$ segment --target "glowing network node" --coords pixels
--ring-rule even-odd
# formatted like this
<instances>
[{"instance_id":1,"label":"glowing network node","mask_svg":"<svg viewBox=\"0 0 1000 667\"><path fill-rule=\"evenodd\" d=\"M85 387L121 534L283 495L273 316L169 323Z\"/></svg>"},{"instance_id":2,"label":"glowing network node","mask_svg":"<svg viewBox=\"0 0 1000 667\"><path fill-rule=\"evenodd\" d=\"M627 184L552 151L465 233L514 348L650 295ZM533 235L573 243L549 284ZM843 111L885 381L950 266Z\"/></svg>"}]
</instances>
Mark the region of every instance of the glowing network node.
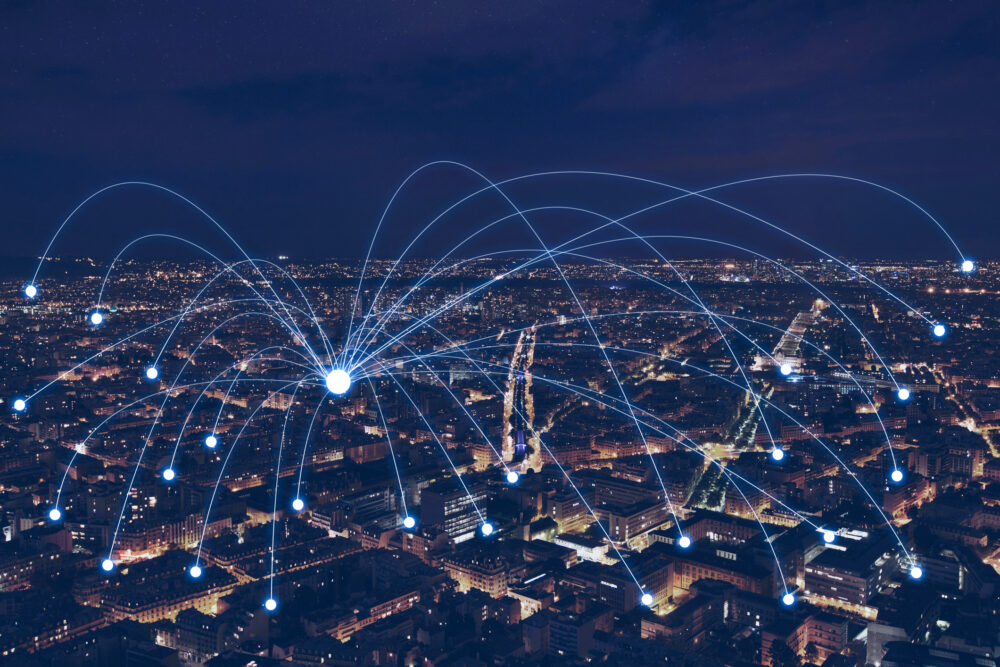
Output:
<instances>
[{"instance_id":1,"label":"glowing network node","mask_svg":"<svg viewBox=\"0 0 1000 667\"><path fill-rule=\"evenodd\" d=\"M785 376L791 375L793 369L791 365L787 363L783 363L780 367L780 373Z\"/></svg>"},{"instance_id":2,"label":"glowing network node","mask_svg":"<svg viewBox=\"0 0 1000 667\"><path fill-rule=\"evenodd\" d=\"M653 595L649 593L643 593L641 597L641 601L643 605L647 606L651 606L654 601Z\"/></svg>"},{"instance_id":3,"label":"glowing network node","mask_svg":"<svg viewBox=\"0 0 1000 667\"><path fill-rule=\"evenodd\" d=\"M416 521L412 516L408 516L403 519L403 524L404 528L409 529L415 528Z\"/></svg>"},{"instance_id":4,"label":"glowing network node","mask_svg":"<svg viewBox=\"0 0 1000 667\"><path fill-rule=\"evenodd\" d=\"M171 468L168 467L162 471L162 475L163 479L167 481L171 481L175 479L176 475L175 471Z\"/></svg>"},{"instance_id":5,"label":"glowing network node","mask_svg":"<svg viewBox=\"0 0 1000 667\"><path fill-rule=\"evenodd\" d=\"M910 390L905 387L898 388L897 395L900 401L906 401L910 398L911 394Z\"/></svg>"},{"instance_id":6,"label":"glowing network node","mask_svg":"<svg viewBox=\"0 0 1000 667\"><path fill-rule=\"evenodd\" d=\"M326 377L325 381L327 389L332 393L338 395L342 395L348 391L351 385L351 378L347 371L340 369L333 369Z\"/></svg>"},{"instance_id":7,"label":"glowing network node","mask_svg":"<svg viewBox=\"0 0 1000 667\"><path fill-rule=\"evenodd\" d=\"M25 399L18 398L13 401L13 409L18 412L23 412L26 408L27 405Z\"/></svg>"},{"instance_id":8,"label":"glowing network node","mask_svg":"<svg viewBox=\"0 0 1000 667\"><path fill-rule=\"evenodd\" d=\"M507 482L511 484L515 484L519 479L519 474L515 471L512 470L507 472L506 477Z\"/></svg>"},{"instance_id":9,"label":"glowing network node","mask_svg":"<svg viewBox=\"0 0 1000 667\"><path fill-rule=\"evenodd\" d=\"M292 507L295 511L299 512L303 510L305 506L304 501L300 498L295 498L292 503Z\"/></svg>"},{"instance_id":10,"label":"glowing network node","mask_svg":"<svg viewBox=\"0 0 1000 667\"><path fill-rule=\"evenodd\" d=\"M211 449L216 447L218 443L217 437L213 434L209 434L205 439L205 446Z\"/></svg>"},{"instance_id":11,"label":"glowing network node","mask_svg":"<svg viewBox=\"0 0 1000 667\"><path fill-rule=\"evenodd\" d=\"M146 377L150 380L154 380L158 378L159 372L157 368L153 366L147 368L145 372Z\"/></svg>"},{"instance_id":12,"label":"glowing network node","mask_svg":"<svg viewBox=\"0 0 1000 667\"><path fill-rule=\"evenodd\" d=\"M795 602L795 598L793 594L789 592L785 594L782 598L782 603L787 606L791 606Z\"/></svg>"},{"instance_id":13,"label":"glowing network node","mask_svg":"<svg viewBox=\"0 0 1000 667\"><path fill-rule=\"evenodd\" d=\"M91 313L89 318L91 323L95 326L99 326L103 322L104 318L103 314L99 311L96 310Z\"/></svg>"},{"instance_id":14,"label":"glowing network node","mask_svg":"<svg viewBox=\"0 0 1000 667\"><path fill-rule=\"evenodd\" d=\"M921 579L923 575L923 571L921 567L915 565L910 568L910 576L914 579Z\"/></svg>"},{"instance_id":15,"label":"glowing network node","mask_svg":"<svg viewBox=\"0 0 1000 667\"><path fill-rule=\"evenodd\" d=\"M494 531L493 525L487 522L484 522L480 529L483 536L490 536Z\"/></svg>"},{"instance_id":16,"label":"glowing network node","mask_svg":"<svg viewBox=\"0 0 1000 667\"><path fill-rule=\"evenodd\" d=\"M54 522L60 520L62 516L61 511L57 508L54 507L49 510L48 515L49 519Z\"/></svg>"},{"instance_id":17,"label":"glowing network node","mask_svg":"<svg viewBox=\"0 0 1000 667\"><path fill-rule=\"evenodd\" d=\"M961 271L965 273L970 273L974 271L975 267L975 263L969 259L965 259L961 264Z\"/></svg>"},{"instance_id":18,"label":"glowing network node","mask_svg":"<svg viewBox=\"0 0 1000 667\"><path fill-rule=\"evenodd\" d=\"M274 611L277 607L277 601L273 598L268 598L264 604L265 609L269 611Z\"/></svg>"},{"instance_id":19,"label":"glowing network node","mask_svg":"<svg viewBox=\"0 0 1000 667\"><path fill-rule=\"evenodd\" d=\"M894 482L901 482L903 479L903 472L898 469L894 469L890 475L890 479Z\"/></svg>"},{"instance_id":20,"label":"glowing network node","mask_svg":"<svg viewBox=\"0 0 1000 667\"><path fill-rule=\"evenodd\" d=\"M681 548L686 549L691 546L691 541L690 537L686 536L681 536L679 540L678 539L678 544Z\"/></svg>"},{"instance_id":21,"label":"glowing network node","mask_svg":"<svg viewBox=\"0 0 1000 667\"><path fill-rule=\"evenodd\" d=\"M942 324L935 324L933 327L932 332L934 336L940 338L945 336L946 332L946 327Z\"/></svg>"},{"instance_id":22,"label":"glowing network node","mask_svg":"<svg viewBox=\"0 0 1000 667\"><path fill-rule=\"evenodd\" d=\"M830 543L834 542L836 534L830 530L825 530L823 533L823 538L826 543Z\"/></svg>"},{"instance_id":23,"label":"glowing network node","mask_svg":"<svg viewBox=\"0 0 1000 667\"><path fill-rule=\"evenodd\" d=\"M771 452L771 456L774 461L780 461L784 459L785 454L783 450L779 447L775 447Z\"/></svg>"},{"instance_id":24,"label":"glowing network node","mask_svg":"<svg viewBox=\"0 0 1000 667\"><path fill-rule=\"evenodd\" d=\"M113 561L110 558L102 560L101 567L105 572L110 572L114 569L115 565Z\"/></svg>"},{"instance_id":25,"label":"glowing network node","mask_svg":"<svg viewBox=\"0 0 1000 667\"><path fill-rule=\"evenodd\" d=\"M38 291L36 286L33 284L27 284L24 288L24 292L27 298L32 299L36 296Z\"/></svg>"},{"instance_id":26,"label":"glowing network node","mask_svg":"<svg viewBox=\"0 0 1000 667\"><path fill-rule=\"evenodd\" d=\"M189 573L191 577L197 579L202 575L202 569L199 565L194 565L189 569Z\"/></svg>"}]
</instances>

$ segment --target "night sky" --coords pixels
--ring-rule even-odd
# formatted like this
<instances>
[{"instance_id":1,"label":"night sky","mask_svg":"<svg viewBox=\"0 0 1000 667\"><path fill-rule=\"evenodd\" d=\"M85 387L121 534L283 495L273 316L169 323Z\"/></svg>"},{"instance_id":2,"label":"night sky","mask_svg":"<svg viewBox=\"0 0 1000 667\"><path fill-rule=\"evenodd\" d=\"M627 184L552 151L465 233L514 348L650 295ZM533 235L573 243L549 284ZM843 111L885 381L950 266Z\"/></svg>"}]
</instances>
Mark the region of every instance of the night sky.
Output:
<instances>
[{"instance_id":1,"label":"night sky","mask_svg":"<svg viewBox=\"0 0 1000 667\"><path fill-rule=\"evenodd\" d=\"M874 180L900 190L933 211L977 260L1000 253L1000 5L994 2L548 2L315 2L92 3L4 2L0 11L0 57L4 63L0 101L1 254L37 256L58 223L86 194L118 180L150 180L182 191L221 219L254 253L323 256L363 254L375 221L397 185L413 169L432 160L461 160L496 180L554 168L625 172L692 188L782 172L830 172ZM844 255L892 254L948 258L955 256L926 222L884 195L846 184L788 182L726 191L726 197ZM111 254L143 225L151 231L197 232L195 218L156 193L113 194L85 213L54 254ZM401 236L413 233L427 216L480 183L458 169L438 168L419 177L390 224ZM656 190L568 179L523 189L522 202L587 200L617 213L653 200ZM755 241L745 222L702 206L685 206L642 223L644 231L676 232L707 228L717 237ZM454 235L490 211L472 208L464 218L444 223L442 235ZM555 219L547 233L558 240L574 223Z\"/></svg>"}]
</instances>

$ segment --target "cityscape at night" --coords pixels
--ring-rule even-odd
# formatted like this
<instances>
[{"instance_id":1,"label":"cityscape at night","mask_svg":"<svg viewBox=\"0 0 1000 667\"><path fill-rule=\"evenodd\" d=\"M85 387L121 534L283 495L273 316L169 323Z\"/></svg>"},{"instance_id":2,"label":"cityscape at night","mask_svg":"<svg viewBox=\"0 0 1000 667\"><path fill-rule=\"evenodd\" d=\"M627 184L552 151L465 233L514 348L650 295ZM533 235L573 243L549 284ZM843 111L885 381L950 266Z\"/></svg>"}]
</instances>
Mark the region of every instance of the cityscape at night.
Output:
<instances>
[{"instance_id":1,"label":"cityscape at night","mask_svg":"<svg viewBox=\"0 0 1000 667\"><path fill-rule=\"evenodd\" d=\"M16 667L138 667L674 665L684 667L1000 667L1000 202L1000 10L990 2L824 3L717 1L702 3L399 2L369 3L9 4L0 8L0 122L0 665Z\"/></svg>"}]
</instances>

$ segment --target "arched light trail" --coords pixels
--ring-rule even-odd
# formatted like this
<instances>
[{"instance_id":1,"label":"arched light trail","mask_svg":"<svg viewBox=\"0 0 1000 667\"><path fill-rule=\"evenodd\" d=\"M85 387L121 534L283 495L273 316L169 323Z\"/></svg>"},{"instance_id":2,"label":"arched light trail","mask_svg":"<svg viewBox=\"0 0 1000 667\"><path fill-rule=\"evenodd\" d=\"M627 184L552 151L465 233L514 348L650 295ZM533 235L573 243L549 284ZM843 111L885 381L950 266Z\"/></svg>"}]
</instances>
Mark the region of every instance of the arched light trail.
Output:
<instances>
[{"instance_id":1,"label":"arched light trail","mask_svg":"<svg viewBox=\"0 0 1000 667\"><path fill-rule=\"evenodd\" d=\"M189 198L169 188L155 183L143 181L123 181L106 186L94 192L78 204L61 223L51 238L37 265L30 284L36 284L41 267L48 257L54 243L65 227L76 214L81 209L92 200L106 192L120 188L132 186L146 187L163 192L182 201L193 208L213 224L233 245L256 270L261 280L270 287L270 283L251 258L230 233L215 218ZM277 300L282 301L272 286L270 290Z\"/></svg>"},{"instance_id":2,"label":"arched light trail","mask_svg":"<svg viewBox=\"0 0 1000 667\"><path fill-rule=\"evenodd\" d=\"M705 307L671 287L646 275L602 259L575 254L579 250L627 241L640 241L659 254L647 241L652 239L697 241L727 246L762 259L793 275L830 303L857 332L862 341L874 354L881 368L897 388L899 387L891 368L861 329L843 310L838 303L805 277L779 261L740 245L709 238L686 235L639 235L618 221L588 209L565 206L548 206L535 209L526 209L525 212L540 210L557 210L581 213L598 217L607 220L607 224L580 235L556 248L561 248L609 225L617 226L630 233L631 237L594 242L568 250L552 249L553 253L586 258L610 265L656 283L670 292L699 306ZM487 281L449 303L438 308L417 324L423 324L492 285L494 281ZM543 253L506 272L508 276L545 260ZM380 326L400 304L421 285L422 278L412 289L391 307L379 322ZM375 356L410 330L405 330L395 338L391 337L387 343L376 350ZM519 217L519 213L512 213L493 222L489 226L508 219ZM486 253L476 258L510 253L506 251L499 253ZM904 304L908 308L917 311L914 307ZM452 267L448 267L441 272L449 271ZM670 261L660 255L666 263Z\"/></svg>"},{"instance_id":3,"label":"arched light trail","mask_svg":"<svg viewBox=\"0 0 1000 667\"><path fill-rule=\"evenodd\" d=\"M880 289L909 310L913 311L930 324L930 320L917 309L903 301L866 275L818 247L776 225L726 203L702 195L707 192L743 184L779 179L804 178L818 178L842 180L860 183L875 187L902 199L916 208L936 225L947 237L962 259L961 251L945 228L930 213L908 198L891 189L876 183L859 178L829 174L807 173L773 175L739 180L693 191L650 179L623 174L595 171L569 170L542 172L515 177L493 183L467 165L453 161L436 161L422 166L412 172L397 189L386 208L374 232L369 254L389 208L404 185L418 173L430 167L440 165L454 166L477 175L489 184L455 202L436 217L419 232L387 274L373 300L370 315L389 278L407 252L427 230L445 215L467 201L483 193L495 190L502 193L497 187L523 180L548 176L577 175L604 176L646 183L682 192L679 196L644 207L615 220L616 223L687 198L696 196L752 218L810 247ZM359 281L358 294L364 276L363 272ZM600 231L605 225L589 232ZM578 239L571 239L568 244ZM367 314L362 327L368 318Z\"/></svg>"},{"instance_id":4,"label":"arched light trail","mask_svg":"<svg viewBox=\"0 0 1000 667\"><path fill-rule=\"evenodd\" d=\"M223 267L222 271L229 270L246 287L251 290L261 302L267 303L268 299L261 294L252 283L234 269L240 262L231 264L223 260L203 246L180 236L164 233L151 233L133 239L123 247L109 263L102 280L95 304L97 308L101 306L107 283L116 264L124 253L128 251L132 246L151 239L162 238L189 245L204 254ZM333 348L309 301L299 283L280 265L265 259L255 258L249 261L254 265L260 264L278 270L295 288L310 312L306 313L303 309L292 306L293 309L306 316L316 328L323 342L326 352L330 357L334 358ZM291 305L286 302L281 302L282 306L286 308L286 314L293 321L287 311L287 307Z\"/></svg>"}]
</instances>

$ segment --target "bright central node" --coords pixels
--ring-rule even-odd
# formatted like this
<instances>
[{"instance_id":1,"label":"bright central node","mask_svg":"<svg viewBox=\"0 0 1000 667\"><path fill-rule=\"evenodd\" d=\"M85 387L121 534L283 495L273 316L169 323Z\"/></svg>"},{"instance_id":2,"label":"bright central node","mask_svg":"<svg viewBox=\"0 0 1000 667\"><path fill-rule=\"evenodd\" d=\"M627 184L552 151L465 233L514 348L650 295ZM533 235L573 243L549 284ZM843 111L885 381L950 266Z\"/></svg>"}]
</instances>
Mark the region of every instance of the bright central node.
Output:
<instances>
[{"instance_id":1,"label":"bright central node","mask_svg":"<svg viewBox=\"0 0 1000 667\"><path fill-rule=\"evenodd\" d=\"M678 543L681 548L686 549L691 546L691 540L687 535L680 537Z\"/></svg>"},{"instance_id":2,"label":"bright central node","mask_svg":"<svg viewBox=\"0 0 1000 667\"><path fill-rule=\"evenodd\" d=\"M777 447L775 447L771 452L772 459L775 461L782 461L785 455L783 450Z\"/></svg>"},{"instance_id":3,"label":"bright central node","mask_svg":"<svg viewBox=\"0 0 1000 667\"><path fill-rule=\"evenodd\" d=\"M506 477L509 484L514 484L518 481L519 477L518 473L512 470L507 472Z\"/></svg>"},{"instance_id":4,"label":"bright central node","mask_svg":"<svg viewBox=\"0 0 1000 667\"><path fill-rule=\"evenodd\" d=\"M901 387L897 393L899 400L905 401L909 399L911 394L909 388Z\"/></svg>"},{"instance_id":5,"label":"bright central node","mask_svg":"<svg viewBox=\"0 0 1000 667\"><path fill-rule=\"evenodd\" d=\"M793 593L786 593L782 599L783 604L787 606L791 606L795 600Z\"/></svg>"},{"instance_id":6,"label":"bright central node","mask_svg":"<svg viewBox=\"0 0 1000 667\"><path fill-rule=\"evenodd\" d=\"M209 434L205 439L205 445L209 448L214 448L218 445L218 440L216 436Z\"/></svg>"},{"instance_id":7,"label":"bright central node","mask_svg":"<svg viewBox=\"0 0 1000 667\"><path fill-rule=\"evenodd\" d=\"M24 399L17 398L13 402L13 407L15 411L20 412L24 411L26 408L26 403Z\"/></svg>"},{"instance_id":8,"label":"bright central node","mask_svg":"<svg viewBox=\"0 0 1000 667\"><path fill-rule=\"evenodd\" d=\"M37 288L34 284L29 284L25 286L24 291L25 295L29 298L34 298L37 294Z\"/></svg>"},{"instance_id":9,"label":"bright central node","mask_svg":"<svg viewBox=\"0 0 1000 667\"><path fill-rule=\"evenodd\" d=\"M781 374L787 376L791 374L793 370L791 364L785 363L780 366L780 370Z\"/></svg>"},{"instance_id":10,"label":"bright central node","mask_svg":"<svg viewBox=\"0 0 1000 667\"><path fill-rule=\"evenodd\" d=\"M903 472L897 469L893 470L890 476L893 482L900 482L903 478Z\"/></svg>"},{"instance_id":11,"label":"bright central node","mask_svg":"<svg viewBox=\"0 0 1000 667\"><path fill-rule=\"evenodd\" d=\"M651 606L653 604L654 600L653 596L649 593L644 593L641 597L641 601L643 605L647 606Z\"/></svg>"},{"instance_id":12,"label":"bright central node","mask_svg":"<svg viewBox=\"0 0 1000 667\"><path fill-rule=\"evenodd\" d=\"M962 272L966 273L970 273L974 270L975 266L974 261L967 259L962 262L961 267Z\"/></svg>"},{"instance_id":13,"label":"bright central node","mask_svg":"<svg viewBox=\"0 0 1000 667\"><path fill-rule=\"evenodd\" d=\"M415 527L416 523L415 518L408 516L403 519L403 526L408 529L411 529Z\"/></svg>"},{"instance_id":14,"label":"bright central node","mask_svg":"<svg viewBox=\"0 0 1000 667\"><path fill-rule=\"evenodd\" d=\"M337 395L342 395L348 391L351 385L351 378L347 371L340 369L333 369L326 377L325 383L330 392Z\"/></svg>"},{"instance_id":15,"label":"bright central node","mask_svg":"<svg viewBox=\"0 0 1000 667\"><path fill-rule=\"evenodd\" d=\"M59 521L62 515L61 512L58 508L52 508L49 512L49 519L52 521Z\"/></svg>"},{"instance_id":16,"label":"bright central node","mask_svg":"<svg viewBox=\"0 0 1000 667\"><path fill-rule=\"evenodd\" d=\"M202 573L202 569L199 565L195 565L190 568L189 572L191 577L196 579L200 577Z\"/></svg>"},{"instance_id":17,"label":"bright central node","mask_svg":"<svg viewBox=\"0 0 1000 667\"><path fill-rule=\"evenodd\" d=\"M153 367L146 368L146 377L150 380L154 380L158 378L159 372L157 368Z\"/></svg>"},{"instance_id":18,"label":"bright central node","mask_svg":"<svg viewBox=\"0 0 1000 667\"><path fill-rule=\"evenodd\" d=\"M100 325L103 321L104 318L101 312L97 311L91 312L90 319L91 323L95 326Z\"/></svg>"},{"instance_id":19,"label":"bright central node","mask_svg":"<svg viewBox=\"0 0 1000 667\"><path fill-rule=\"evenodd\" d=\"M946 332L946 327L942 324L937 324L933 326L932 332L934 336L939 338L944 336Z\"/></svg>"}]
</instances>

